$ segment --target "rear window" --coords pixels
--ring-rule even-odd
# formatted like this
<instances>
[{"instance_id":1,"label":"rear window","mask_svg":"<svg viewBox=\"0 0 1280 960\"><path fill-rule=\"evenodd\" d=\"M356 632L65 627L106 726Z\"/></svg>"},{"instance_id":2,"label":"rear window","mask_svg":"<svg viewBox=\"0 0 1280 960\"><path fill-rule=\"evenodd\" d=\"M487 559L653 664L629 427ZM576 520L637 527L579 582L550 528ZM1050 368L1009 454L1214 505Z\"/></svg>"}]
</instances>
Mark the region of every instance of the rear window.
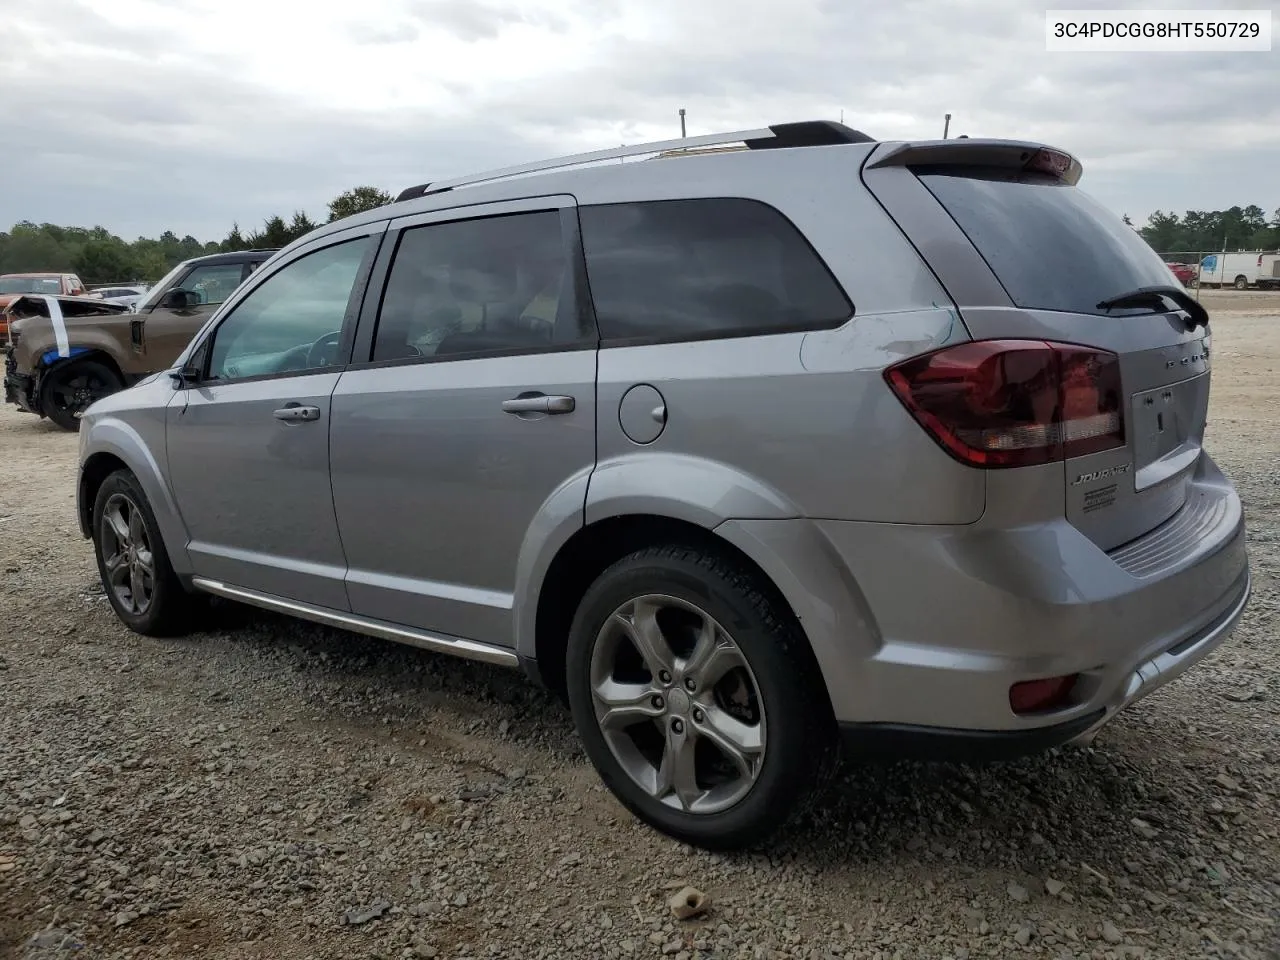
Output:
<instances>
[{"instance_id":1,"label":"rear window","mask_svg":"<svg viewBox=\"0 0 1280 960\"><path fill-rule=\"evenodd\" d=\"M836 281L798 230L775 209L757 201L733 198L713 198L583 206L579 211L589 283L602 339L615 341L703 339L836 326L850 319L853 309Z\"/></svg>"},{"instance_id":2,"label":"rear window","mask_svg":"<svg viewBox=\"0 0 1280 960\"><path fill-rule=\"evenodd\" d=\"M974 172L971 168L963 172L920 172L919 178L952 216L992 269L1014 303L1022 308L1106 315L1097 304L1142 286L1169 285L1175 283L1163 261L1132 228L1080 189L1042 175Z\"/></svg>"}]
</instances>

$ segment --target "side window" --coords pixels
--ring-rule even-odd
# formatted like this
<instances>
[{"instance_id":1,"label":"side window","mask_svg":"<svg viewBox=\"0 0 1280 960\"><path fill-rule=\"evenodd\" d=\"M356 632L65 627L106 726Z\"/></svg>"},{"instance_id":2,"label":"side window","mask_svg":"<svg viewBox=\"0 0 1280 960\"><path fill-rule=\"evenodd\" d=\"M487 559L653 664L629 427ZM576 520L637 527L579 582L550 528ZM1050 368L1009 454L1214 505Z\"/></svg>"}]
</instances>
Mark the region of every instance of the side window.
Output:
<instances>
[{"instance_id":1,"label":"side window","mask_svg":"<svg viewBox=\"0 0 1280 960\"><path fill-rule=\"evenodd\" d=\"M237 263L203 265L195 267L182 283L180 288L198 293L202 305L220 304L225 301L240 284L244 265Z\"/></svg>"},{"instance_id":2,"label":"side window","mask_svg":"<svg viewBox=\"0 0 1280 960\"><path fill-rule=\"evenodd\" d=\"M582 206L579 210L589 283L603 340L692 339L837 326L850 318L854 309L837 283L799 231L775 209L755 200L714 198Z\"/></svg>"},{"instance_id":3,"label":"side window","mask_svg":"<svg viewBox=\"0 0 1280 960\"><path fill-rule=\"evenodd\" d=\"M573 276L557 210L427 225L406 229L400 238L380 308L373 353L373 361L469 355L527 350L580 342L585 338L573 292Z\"/></svg>"},{"instance_id":4,"label":"side window","mask_svg":"<svg viewBox=\"0 0 1280 960\"><path fill-rule=\"evenodd\" d=\"M372 238L366 237L333 245L297 259L275 273L245 297L218 326L213 335L207 380L224 380L318 369L335 364L351 291Z\"/></svg>"}]
</instances>

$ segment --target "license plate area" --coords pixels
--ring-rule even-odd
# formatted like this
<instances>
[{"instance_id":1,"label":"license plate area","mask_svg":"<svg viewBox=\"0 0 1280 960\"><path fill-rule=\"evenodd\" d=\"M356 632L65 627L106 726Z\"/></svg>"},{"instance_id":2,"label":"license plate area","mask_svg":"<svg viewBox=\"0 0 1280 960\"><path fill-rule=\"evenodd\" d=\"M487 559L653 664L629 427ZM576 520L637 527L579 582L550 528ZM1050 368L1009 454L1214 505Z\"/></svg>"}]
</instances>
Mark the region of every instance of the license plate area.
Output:
<instances>
[{"instance_id":1,"label":"license plate area","mask_svg":"<svg viewBox=\"0 0 1280 960\"><path fill-rule=\"evenodd\" d=\"M1194 465L1200 452L1208 400L1209 377L1206 373L1195 377L1143 391L1132 395L1131 420L1136 473L1135 486L1138 491L1163 482Z\"/></svg>"}]
</instances>

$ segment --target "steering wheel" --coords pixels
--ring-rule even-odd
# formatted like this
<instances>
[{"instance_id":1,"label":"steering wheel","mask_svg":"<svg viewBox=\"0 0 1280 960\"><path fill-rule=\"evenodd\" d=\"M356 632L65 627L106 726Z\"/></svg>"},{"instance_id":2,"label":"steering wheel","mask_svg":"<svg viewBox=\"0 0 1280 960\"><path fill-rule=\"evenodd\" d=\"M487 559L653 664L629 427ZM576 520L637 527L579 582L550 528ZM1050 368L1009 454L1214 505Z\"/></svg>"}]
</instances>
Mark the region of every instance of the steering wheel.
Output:
<instances>
[{"instance_id":1,"label":"steering wheel","mask_svg":"<svg viewBox=\"0 0 1280 960\"><path fill-rule=\"evenodd\" d=\"M341 331L335 331L326 334L314 341L308 349L306 355L306 367L309 369L331 365L336 356L325 357L322 351L327 349L335 353L341 338Z\"/></svg>"}]
</instances>

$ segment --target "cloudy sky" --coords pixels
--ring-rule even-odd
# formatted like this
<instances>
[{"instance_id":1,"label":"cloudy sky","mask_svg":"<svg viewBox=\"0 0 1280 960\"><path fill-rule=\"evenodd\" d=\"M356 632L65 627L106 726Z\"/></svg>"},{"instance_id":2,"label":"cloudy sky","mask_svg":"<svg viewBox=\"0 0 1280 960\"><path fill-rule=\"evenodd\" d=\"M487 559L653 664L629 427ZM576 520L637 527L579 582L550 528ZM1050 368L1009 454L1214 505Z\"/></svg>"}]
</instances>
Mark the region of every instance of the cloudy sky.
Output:
<instances>
[{"instance_id":1,"label":"cloudy sky","mask_svg":"<svg viewBox=\"0 0 1280 960\"><path fill-rule=\"evenodd\" d=\"M1083 187L1140 224L1152 209L1214 208L1256 202L1270 213L1280 206L1280 52L1225 54L1046 54L1044 6L1020 0L346 0L4 0L0 4L0 230L20 219L103 226L127 238L169 230L217 240L235 220L248 229L272 213L302 209L319 218L328 199L349 186L368 182L394 192L407 185L545 156L679 134L677 108L686 107L690 134L747 128L786 120L839 118L879 139L936 137L949 110L955 135L1035 138L1062 145L1083 159ZM1159 8L1246 6L1235 2L1159 0ZM1057 6L1119 8L1125 0L1073 0Z\"/></svg>"}]
</instances>

